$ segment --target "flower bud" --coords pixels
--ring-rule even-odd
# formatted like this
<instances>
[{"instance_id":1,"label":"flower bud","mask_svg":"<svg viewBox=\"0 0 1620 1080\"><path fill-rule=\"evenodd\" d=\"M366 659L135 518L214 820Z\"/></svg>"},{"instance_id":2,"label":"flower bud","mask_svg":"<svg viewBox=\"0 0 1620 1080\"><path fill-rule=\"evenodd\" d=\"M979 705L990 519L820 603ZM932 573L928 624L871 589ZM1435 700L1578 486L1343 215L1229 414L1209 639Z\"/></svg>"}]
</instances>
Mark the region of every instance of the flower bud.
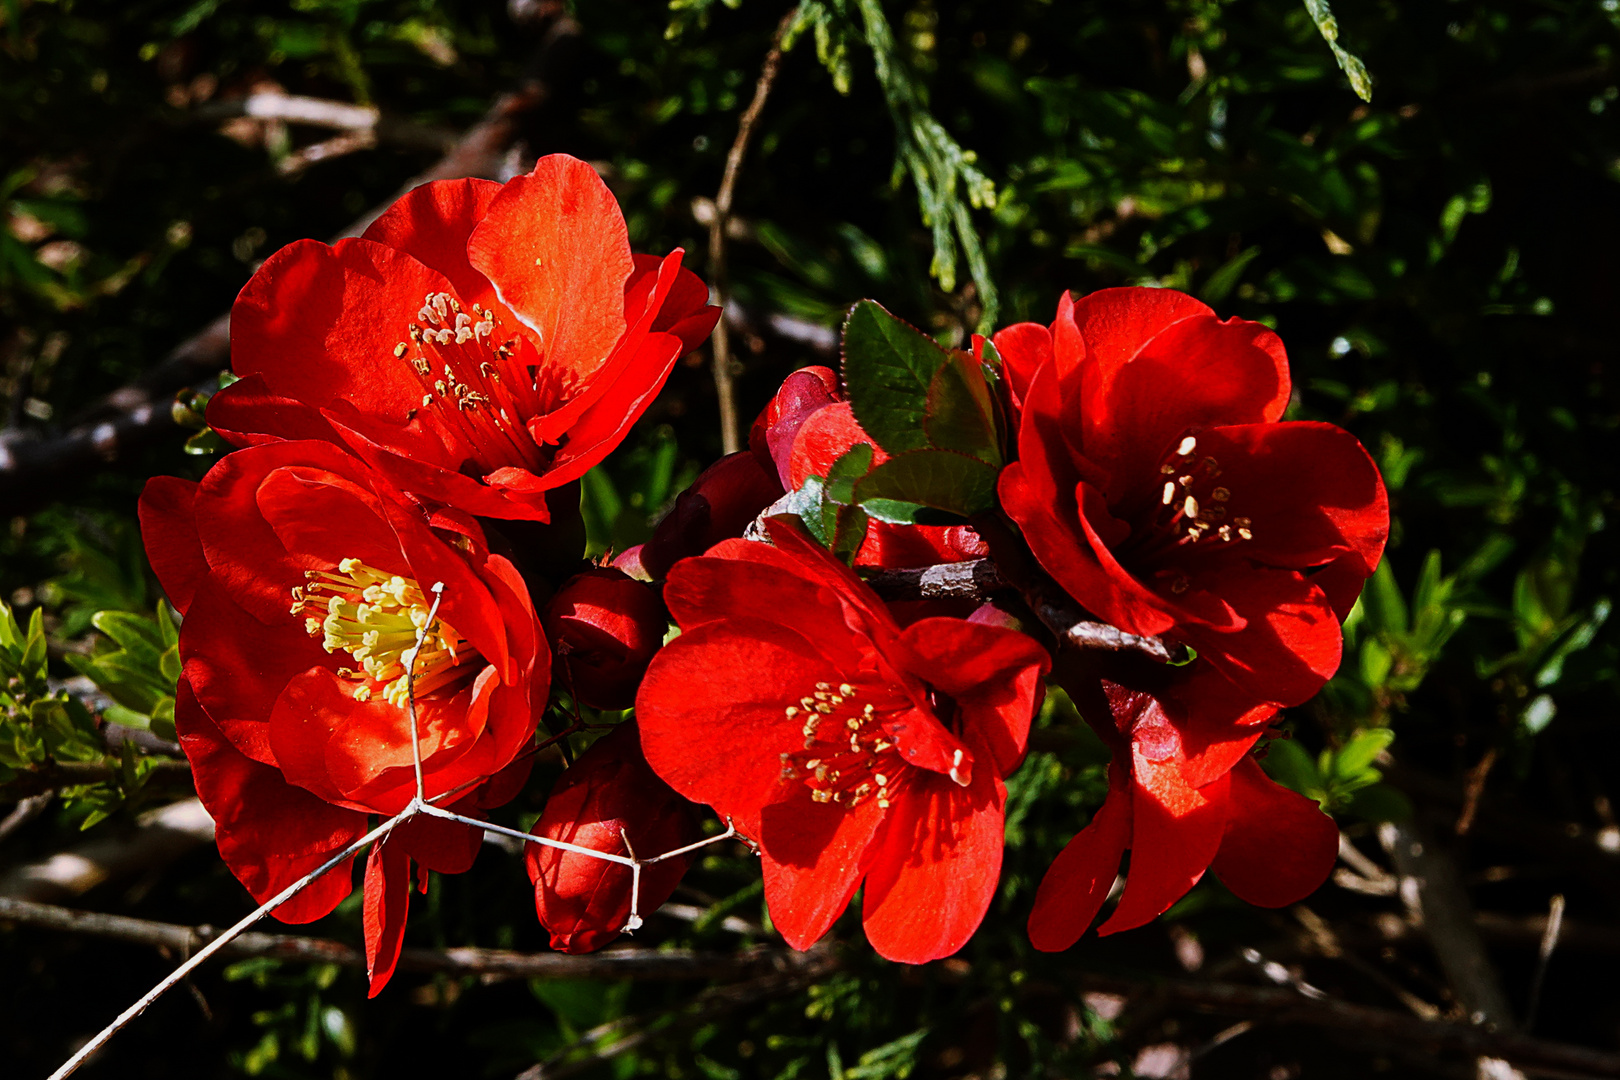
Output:
<instances>
[{"instance_id":1,"label":"flower bud","mask_svg":"<svg viewBox=\"0 0 1620 1080\"><path fill-rule=\"evenodd\" d=\"M750 434L750 446L756 455L774 465L784 489L791 489L790 460L793 445L799 430L810 416L826 406L839 401L837 375L829 368L817 366L798 370L789 375L773 399L756 419Z\"/></svg>"},{"instance_id":2,"label":"flower bud","mask_svg":"<svg viewBox=\"0 0 1620 1080\"><path fill-rule=\"evenodd\" d=\"M629 720L596 742L569 768L552 792L533 831L538 835L611 854L651 858L702 839L692 805L667 786L645 762L634 722ZM612 941L630 922L632 871L627 865L531 843L525 860L534 885L538 918L551 934L552 948L569 954L593 951ZM644 917L668 900L692 860L689 854L643 866L637 912Z\"/></svg>"},{"instance_id":3,"label":"flower bud","mask_svg":"<svg viewBox=\"0 0 1620 1080\"><path fill-rule=\"evenodd\" d=\"M667 623L662 603L651 588L610 567L584 572L565 583L547 607L543 619L545 631L555 653L555 680L582 702L595 708L620 709L632 705L640 678L663 639Z\"/></svg>"},{"instance_id":4,"label":"flower bud","mask_svg":"<svg viewBox=\"0 0 1620 1080\"><path fill-rule=\"evenodd\" d=\"M678 559L702 554L719 541L740 536L760 512L786 493L776 478L751 451L743 451L723 457L703 472L692 485L678 496L673 509L658 525L651 539L641 546L640 561L643 568L655 578L662 578Z\"/></svg>"}]
</instances>

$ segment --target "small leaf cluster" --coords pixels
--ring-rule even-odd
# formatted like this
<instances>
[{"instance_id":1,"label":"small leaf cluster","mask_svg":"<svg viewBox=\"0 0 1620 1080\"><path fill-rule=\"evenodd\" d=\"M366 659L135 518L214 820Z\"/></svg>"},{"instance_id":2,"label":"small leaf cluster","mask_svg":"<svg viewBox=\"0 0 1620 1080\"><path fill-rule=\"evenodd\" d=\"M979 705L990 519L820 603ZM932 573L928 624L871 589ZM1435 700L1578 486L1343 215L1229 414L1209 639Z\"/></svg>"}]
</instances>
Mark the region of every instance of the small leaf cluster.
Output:
<instances>
[{"instance_id":1,"label":"small leaf cluster","mask_svg":"<svg viewBox=\"0 0 1620 1080\"><path fill-rule=\"evenodd\" d=\"M858 443L831 466L826 477L812 477L780 508L799 514L816 539L847 560L858 550L869 520L906 525L938 525L964 522L994 505L997 476L1006 456L1007 409L998 392L1001 382L997 366L982 363L967 352L945 348L870 299L852 306L843 331L843 378L855 419L888 458L874 467L874 446Z\"/></svg>"},{"instance_id":2,"label":"small leaf cluster","mask_svg":"<svg viewBox=\"0 0 1620 1080\"><path fill-rule=\"evenodd\" d=\"M18 623L10 606L0 601L0 785L12 780L24 772L44 769L57 762L100 760L102 752L92 718L82 704L64 691L50 691L47 672L47 644L42 609L35 610L25 631Z\"/></svg>"}]
</instances>

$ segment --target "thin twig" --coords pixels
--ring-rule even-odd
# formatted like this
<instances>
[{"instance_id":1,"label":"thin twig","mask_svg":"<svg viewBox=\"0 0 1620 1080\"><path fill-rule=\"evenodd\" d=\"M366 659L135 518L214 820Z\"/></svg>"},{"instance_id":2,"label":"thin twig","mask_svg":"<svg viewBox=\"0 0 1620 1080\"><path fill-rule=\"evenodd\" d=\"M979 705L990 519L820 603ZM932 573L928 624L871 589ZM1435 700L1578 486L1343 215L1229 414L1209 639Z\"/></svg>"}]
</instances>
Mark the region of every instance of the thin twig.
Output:
<instances>
[{"instance_id":1,"label":"thin twig","mask_svg":"<svg viewBox=\"0 0 1620 1080\"><path fill-rule=\"evenodd\" d=\"M793 963L797 955L779 947L727 952L648 948L617 948L581 955L552 952L527 953L497 949L460 947L445 949L405 948L401 953L398 969L455 975L476 975L487 981L521 978L677 980L738 978ZM0 898L0 921L92 937L129 942L185 954L219 938L217 930ZM221 954L238 958L261 957L296 963L329 963L364 971L367 962L362 951L339 941L303 936L247 931L221 948ZM743 925L746 932L757 934L760 930ZM669 913L684 919L684 910Z\"/></svg>"},{"instance_id":2,"label":"thin twig","mask_svg":"<svg viewBox=\"0 0 1620 1080\"><path fill-rule=\"evenodd\" d=\"M728 155L709 228L709 273L717 304L724 310L726 299L726 243L727 224L738 178L754 129L762 112L780 67L783 37L797 16L797 7L793 7L779 22L761 69L752 100L740 119L738 131ZM712 364L719 405L723 454L736 453L741 447L740 426L735 395L727 326L723 316L717 324L712 335Z\"/></svg>"},{"instance_id":3,"label":"thin twig","mask_svg":"<svg viewBox=\"0 0 1620 1080\"><path fill-rule=\"evenodd\" d=\"M122 778L122 766L115 760L109 759L97 762L54 762L39 768L21 771L10 780L0 785L0 790L5 796L18 798L55 792L63 788L108 782ZM179 784L190 790L190 766L185 760L152 759L146 783L151 784Z\"/></svg>"},{"instance_id":4,"label":"thin twig","mask_svg":"<svg viewBox=\"0 0 1620 1080\"><path fill-rule=\"evenodd\" d=\"M382 839L415 813L414 805L347 846L315 870L295 881L234 925L179 966L92 1038L47 1079L63 1080L77 1070L87 1059L160 997L255 923L329 871L351 858L368 844Z\"/></svg>"},{"instance_id":5,"label":"thin twig","mask_svg":"<svg viewBox=\"0 0 1620 1080\"><path fill-rule=\"evenodd\" d=\"M0 823L0 844L20 828L41 814L49 806L53 794L48 792L23 798Z\"/></svg>"},{"instance_id":6,"label":"thin twig","mask_svg":"<svg viewBox=\"0 0 1620 1080\"><path fill-rule=\"evenodd\" d=\"M1564 920L1565 900L1563 894L1555 894L1551 899L1545 927L1539 947L1537 963L1532 980L1524 1025L1526 1031L1532 1030L1539 1007L1548 963L1560 940Z\"/></svg>"},{"instance_id":7,"label":"thin twig","mask_svg":"<svg viewBox=\"0 0 1620 1080\"><path fill-rule=\"evenodd\" d=\"M1498 756L1497 750L1493 745L1485 753L1479 762L1469 771L1465 788L1463 806L1454 827L1456 835L1461 836L1468 834L1477 813L1488 776Z\"/></svg>"}]
</instances>

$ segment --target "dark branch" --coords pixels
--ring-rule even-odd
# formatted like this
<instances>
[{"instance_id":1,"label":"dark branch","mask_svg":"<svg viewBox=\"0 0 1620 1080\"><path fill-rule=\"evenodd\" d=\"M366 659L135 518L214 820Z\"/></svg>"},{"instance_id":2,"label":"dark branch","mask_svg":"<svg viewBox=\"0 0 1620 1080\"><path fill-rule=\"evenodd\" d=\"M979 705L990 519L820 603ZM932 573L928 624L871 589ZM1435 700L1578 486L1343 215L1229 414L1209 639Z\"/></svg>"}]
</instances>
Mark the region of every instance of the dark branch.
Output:
<instances>
[{"instance_id":1,"label":"dark branch","mask_svg":"<svg viewBox=\"0 0 1620 1080\"><path fill-rule=\"evenodd\" d=\"M1161 662L1183 662L1187 655L1184 647L1158 638L1134 635L1107 624L1088 619L1077 605L1050 582L1041 580L1020 591L1034 613L1055 637L1083 650L1141 653ZM996 592L1013 588L991 558L912 569L878 571L866 579L878 594L888 600L925 599L965 599L983 601L991 599Z\"/></svg>"},{"instance_id":2,"label":"dark branch","mask_svg":"<svg viewBox=\"0 0 1620 1080\"><path fill-rule=\"evenodd\" d=\"M592 954L535 953L468 947L441 950L408 948L401 952L399 967L404 970L481 976L489 980L528 978L680 980L736 979L793 970L800 966L797 954L778 948L747 949L732 954L633 947L612 949ZM131 942L186 955L205 945L218 933L211 926L191 927L0 897L0 920L34 927ZM362 951L336 941L296 935L247 932L222 949L235 957L264 957L300 963L330 963L364 970L366 962Z\"/></svg>"},{"instance_id":3,"label":"dark branch","mask_svg":"<svg viewBox=\"0 0 1620 1080\"><path fill-rule=\"evenodd\" d=\"M115 760L105 760L98 762L61 762L21 772L11 780L0 785L0 796L10 799L21 799L70 787L113 781L121 776L121 768ZM187 790L191 788L190 767L184 760L153 759L147 783L163 786L177 785Z\"/></svg>"}]
</instances>

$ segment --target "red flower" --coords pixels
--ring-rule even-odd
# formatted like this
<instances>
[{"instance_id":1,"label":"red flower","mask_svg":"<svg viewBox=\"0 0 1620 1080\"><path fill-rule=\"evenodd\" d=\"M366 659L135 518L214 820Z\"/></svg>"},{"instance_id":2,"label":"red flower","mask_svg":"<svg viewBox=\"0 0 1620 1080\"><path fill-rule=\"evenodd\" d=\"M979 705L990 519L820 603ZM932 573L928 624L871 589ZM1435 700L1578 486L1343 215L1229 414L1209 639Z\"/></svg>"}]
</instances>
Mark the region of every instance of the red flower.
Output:
<instances>
[{"instance_id":1,"label":"red flower","mask_svg":"<svg viewBox=\"0 0 1620 1080\"><path fill-rule=\"evenodd\" d=\"M925 618L902 630L875 594L835 558L777 521L769 529L776 546L733 539L674 567L664 597L683 632L653 659L636 702L644 747L650 765L681 794L712 806L761 847L767 903L777 927L792 946L805 949L827 930L865 879L864 925L874 949L890 959L919 963L956 952L979 925L996 887L1001 859L1006 776L1019 764L1048 663L1045 651L1021 633L947 618Z\"/></svg>"},{"instance_id":2,"label":"red flower","mask_svg":"<svg viewBox=\"0 0 1620 1080\"><path fill-rule=\"evenodd\" d=\"M1065 293L1051 330L1025 323L994 337L1022 406L1018 460L1002 473L999 496L1043 567L1096 617L1135 634L1167 636L1192 646L1232 697L1249 704L1293 705L1311 696L1338 667L1341 643L1337 606L1346 608L1379 560L1388 531L1388 504L1378 471L1353 435L1326 423L1278 422L1291 393L1286 360L1278 337L1258 323L1218 319L1200 302L1168 289L1111 289L1074 301Z\"/></svg>"},{"instance_id":3,"label":"red flower","mask_svg":"<svg viewBox=\"0 0 1620 1080\"><path fill-rule=\"evenodd\" d=\"M668 624L662 604L653 589L616 569L602 568L584 572L565 583L547 606L542 620L547 636L554 647L558 680L581 702L600 709L623 709L632 706L639 679L662 642Z\"/></svg>"},{"instance_id":4,"label":"red flower","mask_svg":"<svg viewBox=\"0 0 1620 1080\"><path fill-rule=\"evenodd\" d=\"M532 832L536 835L616 855L649 858L698 842L702 835L691 806L650 770L642 754L634 721L623 723L591 746L565 773L548 797L544 813ZM591 952L614 940L626 927L631 905L632 870L625 865L531 843L526 858L541 923L551 932L551 948L568 953ZM690 863L689 854L647 865L641 870L638 912L643 915L659 908L673 892Z\"/></svg>"},{"instance_id":5,"label":"red flower","mask_svg":"<svg viewBox=\"0 0 1620 1080\"><path fill-rule=\"evenodd\" d=\"M1189 754L1178 731L1152 696L1102 683L1115 726L1098 730L1115 749L1108 798L1089 824L1059 854L1040 885L1028 926L1033 944L1042 951L1060 951L1074 944L1093 920L1111 890L1125 849L1133 851L1129 872L1118 906L1098 931L1104 935L1141 926L1166 911L1210 869L1240 898L1263 907L1282 907L1304 898L1326 879L1336 859L1338 828L1312 801L1272 782L1249 756L1197 783L1190 782Z\"/></svg>"},{"instance_id":6,"label":"red flower","mask_svg":"<svg viewBox=\"0 0 1620 1080\"><path fill-rule=\"evenodd\" d=\"M889 460L889 456L860 426L849 403L838 395L836 375L826 367L811 367L792 373L755 424L751 438L756 454L770 456L786 490L798 490L811 475L826 476L833 463L856 445L864 443L873 447L873 468ZM989 552L976 532L967 526L927 526L899 525L872 520L854 563L863 567L910 568L984 557Z\"/></svg>"},{"instance_id":7,"label":"red flower","mask_svg":"<svg viewBox=\"0 0 1620 1080\"><path fill-rule=\"evenodd\" d=\"M527 775L528 761L513 763L530 740L547 696L550 657L524 584L511 562L490 552L472 520L444 514L431 523L359 461L325 443L287 442L244 450L222 459L199 484L162 476L149 482L139 507L146 547L167 594L184 616L179 645L183 665L175 722L204 805L215 818L221 856L257 900L264 901L367 832L368 816L398 814L416 793L402 656L427 620L436 583L443 594L415 670L416 707L426 796L465 791L453 805L468 815L510 799ZM402 934L412 860L425 871L459 872L469 868L482 837L475 828L417 816L372 848L366 872L366 938L374 994L393 970ZM284 922L306 922L327 914L351 889L350 875L340 867L273 912Z\"/></svg>"},{"instance_id":8,"label":"red flower","mask_svg":"<svg viewBox=\"0 0 1620 1080\"><path fill-rule=\"evenodd\" d=\"M555 154L505 186L477 179L429 183L405 195L359 237L328 245L300 240L271 256L245 287L232 310L232 361L241 381L214 397L209 422L239 444L314 437L346 445L412 495L481 515L547 521L546 492L577 479L615 447L663 385L677 357L699 346L719 316L699 278L681 269L679 249L663 259L631 254L624 219L611 193L587 164Z\"/></svg>"}]
</instances>

